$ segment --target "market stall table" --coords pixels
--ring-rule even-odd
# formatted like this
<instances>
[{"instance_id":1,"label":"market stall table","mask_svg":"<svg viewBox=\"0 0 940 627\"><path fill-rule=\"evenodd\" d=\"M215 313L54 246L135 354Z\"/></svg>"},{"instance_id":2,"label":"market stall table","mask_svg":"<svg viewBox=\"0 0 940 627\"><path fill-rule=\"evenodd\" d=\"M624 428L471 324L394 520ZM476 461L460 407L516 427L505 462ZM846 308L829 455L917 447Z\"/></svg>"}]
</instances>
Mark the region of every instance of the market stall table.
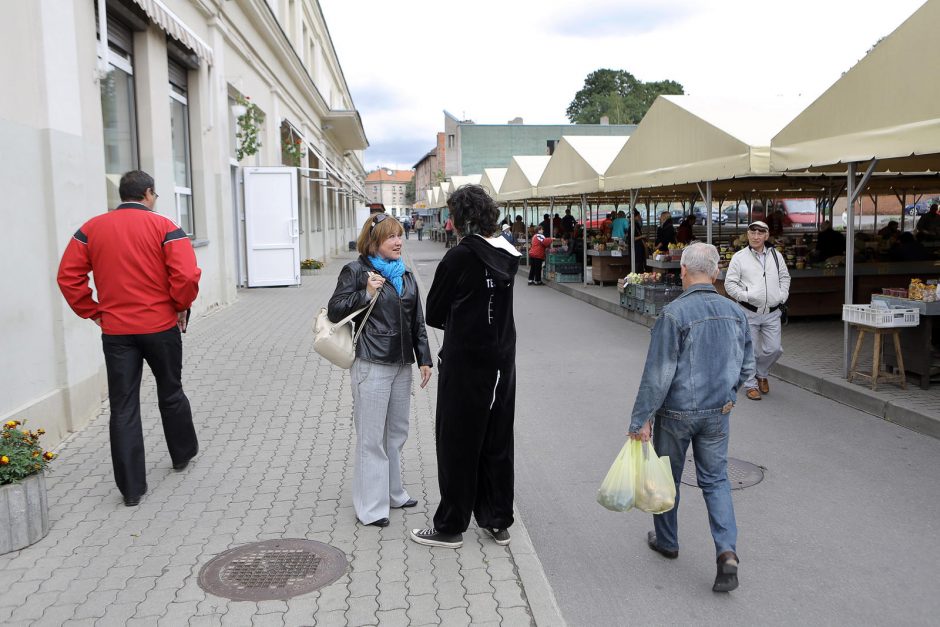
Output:
<instances>
[{"instance_id":1,"label":"market stall table","mask_svg":"<svg viewBox=\"0 0 940 627\"><path fill-rule=\"evenodd\" d=\"M912 308L920 310L920 324L916 327L909 327L901 328L900 340L903 364L906 371L920 376L920 387L925 390L929 388L931 371L933 367L933 342L935 321L940 314L940 302L926 302L880 295L872 295L872 302L879 301L886 303L890 307ZM894 349L890 344L886 344L884 356L885 363L890 366L897 367L898 363Z\"/></svg>"},{"instance_id":2,"label":"market stall table","mask_svg":"<svg viewBox=\"0 0 940 627\"><path fill-rule=\"evenodd\" d=\"M591 265L592 267L592 280L602 285L608 282L616 283L617 280L630 273L630 258L618 250L612 251L598 251L593 249L587 251L587 255L592 257Z\"/></svg>"}]
</instances>

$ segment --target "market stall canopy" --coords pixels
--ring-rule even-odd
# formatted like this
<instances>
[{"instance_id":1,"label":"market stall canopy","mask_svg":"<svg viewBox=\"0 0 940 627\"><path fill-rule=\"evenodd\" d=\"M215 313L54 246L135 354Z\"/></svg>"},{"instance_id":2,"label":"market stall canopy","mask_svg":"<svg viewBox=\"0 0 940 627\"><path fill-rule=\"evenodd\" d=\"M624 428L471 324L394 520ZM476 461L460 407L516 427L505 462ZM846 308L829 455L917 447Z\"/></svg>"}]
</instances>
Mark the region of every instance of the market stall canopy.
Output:
<instances>
[{"instance_id":1,"label":"market stall canopy","mask_svg":"<svg viewBox=\"0 0 940 627\"><path fill-rule=\"evenodd\" d=\"M938 169L940 156L940 51L934 43L940 18L940 0L928 0L919 10L875 46L869 53L773 138L770 164L777 171L790 171L807 169L845 172L847 163L879 159L876 170L900 172L921 172Z\"/></svg>"},{"instance_id":2,"label":"market stall canopy","mask_svg":"<svg viewBox=\"0 0 940 627\"><path fill-rule=\"evenodd\" d=\"M798 114L804 105L803 100L782 98L734 100L722 97L717 98L693 96L659 96L636 129L623 149L605 172L605 186L608 191L655 188L768 174L770 170L769 158L771 137Z\"/></svg>"},{"instance_id":3,"label":"market stall canopy","mask_svg":"<svg viewBox=\"0 0 940 627\"><path fill-rule=\"evenodd\" d=\"M431 195L430 208L437 208L441 206L441 190L439 185L435 185L431 190Z\"/></svg>"},{"instance_id":4,"label":"market stall canopy","mask_svg":"<svg viewBox=\"0 0 940 627\"><path fill-rule=\"evenodd\" d=\"M434 194L433 189L425 189L427 207L430 208L434 206L435 197Z\"/></svg>"},{"instance_id":5,"label":"market stall canopy","mask_svg":"<svg viewBox=\"0 0 940 627\"><path fill-rule=\"evenodd\" d=\"M481 179L480 183L491 197L495 198L499 190L508 168L485 168Z\"/></svg>"},{"instance_id":6,"label":"market stall canopy","mask_svg":"<svg viewBox=\"0 0 940 627\"><path fill-rule=\"evenodd\" d=\"M478 174L473 175L453 176L451 182L452 189L451 192L455 191L464 185L476 185L480 183L482 175Z\"/></svg>"},{"instance_id":7,"label":"market stall canopy","mask_svg":"<svg viewBox=\"0 0 940 627\"><path fill-rule=\"evenodd\" d=\"M500 202L531 199L537 197L537 184L551 157L547 156L513 156L501 185L497 198Z\"/></svg>"},{"instance_id":8,"label":"market stall canopy","mask_svg":"<svg viewBox=\"0 0 940 627\"><path fill-rule=\"evenodd\" d=\"M538 196L543 197L560 197L604 191L605 183L604 175L611 164L624 148L630 138L629 136L563 136L557 145L538 183Z\"/></svg>"}]
</instances>

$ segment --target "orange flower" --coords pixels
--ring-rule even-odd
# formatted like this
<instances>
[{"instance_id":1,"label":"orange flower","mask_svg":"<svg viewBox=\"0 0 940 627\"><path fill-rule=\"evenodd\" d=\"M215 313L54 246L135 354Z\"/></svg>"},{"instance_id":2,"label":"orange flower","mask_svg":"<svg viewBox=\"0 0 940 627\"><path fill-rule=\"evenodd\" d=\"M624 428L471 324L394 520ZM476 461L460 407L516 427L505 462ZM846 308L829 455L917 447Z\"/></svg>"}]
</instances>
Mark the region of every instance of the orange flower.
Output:
<instances>
[{"instance_id":1,"label":"orange flower","mask_svg":"<svg viewBox=\"0 0 940 627\"><path fill-rule=\"evenodd\" d=\"M32 456L34 458L39 457L40 453L39 451L33 451Z\"/></svg>"},{"instance_id":2,"label":"orange flower","mask_svg":"<svg viewBox=\"0 0 940 627\"><path fill-rule=\"evenodd\" d=\"M20 425L22 423L19 421L15 420L11 420L9 421L8 421L4 424L5 428L12 429Z\"/></svg>"},{"instance_id":3,"label":"orange flower","mask_svg":"<svg viewBox=\"0 0 940 627\"><path fill-rule=\"evenodd\" d=\"M8 465L10 462L9 458L5 454L4 456L0 456L0 465Z\"/></svg>"},{"instance_id":4,"label":"orange flower","mask_svg":"<svg viewBox=\"0 0 940 627\"><path fill-rule=\"evenodd\" d=\"M52 460L57 456L53 453L48 451L43 454L44 460L45 458L48 462Z\"/></svg>"}]
</instances>

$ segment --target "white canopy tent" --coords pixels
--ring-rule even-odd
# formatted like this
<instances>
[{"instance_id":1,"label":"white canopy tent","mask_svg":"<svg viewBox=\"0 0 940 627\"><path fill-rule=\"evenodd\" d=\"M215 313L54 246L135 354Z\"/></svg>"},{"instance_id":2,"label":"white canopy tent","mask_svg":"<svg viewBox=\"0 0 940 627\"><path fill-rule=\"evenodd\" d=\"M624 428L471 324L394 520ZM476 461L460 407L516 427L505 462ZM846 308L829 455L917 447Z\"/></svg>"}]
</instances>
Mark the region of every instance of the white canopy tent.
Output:
<instances>
[{"instance_id":1,"label":"white canopy tent","mask_svg":"<svg viewBox=\"0 0 940 627\"><path fill-rule=\"evenodd\" d=\"M940 81L940 51L924 43L934 40L940 19L940 0L928 0L917 12L881 41L861 60L774 137L771 146L771 166L781 171L812 171L846 175L847 216L845 304L852 304L854 291L854 204L878 171L879 186L891 179L890 173L896 173L896 189L904 190L912 179L939 190L936 174L940 169ZM843 376L849 375L849 330L847 322L844 326L844 353ZM856 170L860 166L866 170L861 176Z\"/></svg>"},{"instance_id":2,"label":"white canopy tent","mask_svg":"<svg viewBox=\"0 0 940 627\"><path fill-rule=\"evenodd\" d=\"M473 174L475 175L453 176L451 180L451 193L457 189L464 185L475 185L480 184L482 176L481 174Z\"/></svg>"},{"instance_id":3,"label":"white canopy tent","mask_svg":"<svg viewBox=\"0 0 940 627\"><path fill-rule=\"evenodd\" d=\"M497 200L503 202L517 200L527 200L538 196L537 190L538 182L551 157L547 156L513 156L506 172L497 195Z\"/></svg>"},{"instance_id":4,"label":"white canopy tent","mask_svg":"<svg viewBox=\"0 0 940 627\"><path fill-rule=\"evenodd\" d=\"M480 181L480 185L484 187L488 194L495 199L506 173L507 168L485 168Z\"/></svg>"}]
</instances>

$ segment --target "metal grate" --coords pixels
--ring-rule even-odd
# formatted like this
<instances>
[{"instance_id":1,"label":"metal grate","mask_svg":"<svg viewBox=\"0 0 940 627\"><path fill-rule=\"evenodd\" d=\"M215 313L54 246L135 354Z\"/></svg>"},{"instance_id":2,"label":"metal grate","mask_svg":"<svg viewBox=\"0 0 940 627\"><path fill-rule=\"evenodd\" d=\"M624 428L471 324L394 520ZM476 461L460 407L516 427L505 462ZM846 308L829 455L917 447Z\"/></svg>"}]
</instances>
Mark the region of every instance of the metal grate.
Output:
<instances>
[{"instance_id":1,"label":"metal grate","mask_svg":"<svg viewBox=\"0 0 940 627\"><path fill-rule=\"evenodd\" d=\"M199 583L202 588L211 594L235 600L254 601L284 599L313 591L332 583L345 573L348 563L344 554L335 548L318 542L296 539L286 539L254 543L235 548L219 555L204 566L200 572Z\"/></svg>"},{"instance_id":2,"label":"metal grate","mask_svg":"<svg viewBox=\"0 0 940 627\"><path fill-rule=\"evenodd\" d=\"M729 457L727 467L728 477L732 490L742 489L758 484L764 477L763 468L752 463ZM682 484L698 487L693 457L687 455L681 479Z\"/></svg>"}]
</instances>

